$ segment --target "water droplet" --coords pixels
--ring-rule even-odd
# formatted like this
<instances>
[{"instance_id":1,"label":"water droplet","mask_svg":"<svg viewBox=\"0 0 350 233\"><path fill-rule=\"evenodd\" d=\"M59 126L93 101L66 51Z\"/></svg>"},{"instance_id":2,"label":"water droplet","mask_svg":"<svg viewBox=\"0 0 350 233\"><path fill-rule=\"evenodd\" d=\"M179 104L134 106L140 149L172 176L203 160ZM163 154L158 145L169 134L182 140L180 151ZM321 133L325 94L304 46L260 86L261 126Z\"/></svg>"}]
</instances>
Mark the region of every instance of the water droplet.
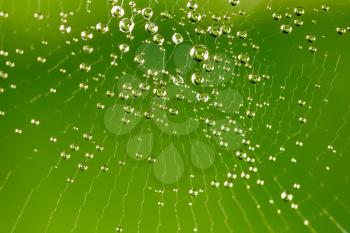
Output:
<instances>
[{"instance_id":1,"label":"water droplet","mask_svg":"<svg viewBox=\"0 0 350 233\"><path fill-rule=\"evenodd\" d=\"M314 42L316 40L316 36L312 34L309 34L306 36L306 40L310 42Z\"/></svg>"},{"instance_id":2,"label":"water droplet","mask_svg":"<svg viewBox=\"0 0 350 233\"><path fill-rule=\"evenodd\" d=\"M206 46L201 44L199 44L194 46L193 46L190 51L190 56L195 60L199 62L205 61L209 59L209 53Z\"/></svg>"},{"instance_id":3,"label":"water droplet","mask_svg":"<svg viewBox=\"0 0 350 233\"><path fill-rule=\"evenodd\" d=\"M158 30L158 25L152 22L147 22L145 25L145 30L151 34L155 34Z\"/></svg>"},{"instance_id":4,"label":"water droplet","mask_svg":"<svg viewBox=\"0 0 350 233\"><path fill-rule=\"evenodd\" d=\"M347 31L348 30L344 27L337 27L336 30L339 35L342 35L346 33Z\"/></svg>"},{"instance_id":5,"label":"water droplet","mask_svg":"<svg viewBox=\"0 0 350 233\"><path fill-rule=\"evenodd\" d=\"M134 27L134 23L131 19L127 18L123 18L119 23L119 28L121 32L128 33L132 32L132 31Z\"/></svg>"},{"instance_id":6,"label":"water droplet","mask_svg":"<svg viewBox=\"0 0 350 233\"><path fill-rule=\"evenodd\" d=\"M172 41L177 45L182 43L183 41L183 36L179 33L174 33L172 36Z\"/></svg>"},{"instance_id":7,"label":"water droplet","mask_svg":"<svg viewBox=\"0 0 350 233\"><path fill-rule=\"evenodd\" d=\"M273 13L272 17L274 18L272 19L279 20L282 18L282 15L278 13L274 12L276 13Z\"/></svg>"},{"instance_id":8,"label":"water droplet","mask_svg":"<svg viewBox=\"0 0 350 233\"><path fill-rule=\"evenodd\" d=\"M88 165L85 163L80 163L79 162L78 167L81 171L86 171L88 169Z\"/></svg>"},{"instance_id":9,"label":"water droplet","mask_svg":"<svg viewBox=\"0 0 350 233\"><path fill-rule=\"evenodd\" d=\"M153 15L153 10L149 7L147 7L141 10L143 11L141 12L143 17L146 19L150 19Z\"/></svg>"},{"instance_id":10,"label":"water droplet","mask_svg":"<svg viewBox=\"0 0 350 233\"><path fill-rule=\"evenodd\" d=\"M202 16L199 12L195 11L190 11L187 16L189 20L193 22L197 22L201 20L202 18Z\"/></svg>"},{"instance_id":11,"label":"water droplet","mask_svg":"<svg viewBox=\"0 0 350 233\"><path fill-rule=\"evenodd\" d=\"M196 72L191 75L191 80L193 84L198 85L202 85L205 81L205 80L202 75Z\"/></svg>"},{"instance_id":12,"label":"water droplet","mask_svg":"<svg viewBox=\"0 0 350 233\"><path fill-rule=\"evenodd\" d=\"M292 32L292 26L284 24L280 27L280 28L282 32L288 34Z\"/></svg>"},{"instance_id":13,"label":"water droplet","mask_svg":"<svg viewBox=\"0 0 350 233\"><path fill-rule=\"evenodd\" d=\"M286 191L283 191L281 194L281 199L285 201L289 201L288 202L293 200L293 195L290 193Z\"/></svg>"},{"instance_id":14,"label":"water droplet","mask_svg":"<svg viewBox=\"0 0 350 233\"><path fill-rule=\"evenodd\" d=\"M240 1L241 0L229 0L229 2L232 6L236 6L239 5Z\"/></svg>"},{"instance_id":15,"label":"water droplet","mask_svg":"<svg viewBox=\"0 0 350 233\"><path fill-rule=\"evenodd\" d=\"M81 34L81 38L84 40L91 40L93 38L93 34L90 32L86 31L82 31Z\"/></svg>"},{"instance_id":16,"label":"water droplet","mask_svg":"<svg viewBox=\"0 0 350 233\"><path fill-rule=\"evenodd\" d=\"M111 12L112 16L115 17L119 18L123 16L124 16L124 9L120 6L116 5L112 7Z\"/></svg>"},{"instance_id":17,"label":"water droplet","mask_svg":"<svg viewBox=\"0 0 350 233\"><path fill-rule=\"evenodd\" d=\"M294 11L295 15L300 16L304 15L305 11L304 8L300 7L296 7L295 9L294 7Z\"/></svg>"},{"instance_id":18,"label":"water droplet","mask_svg":"<svg viewBox=\"0 0 350 233\"><path fill-rule=\"evenodd\" d=\"M158 45L162 45L164 42L164 38L161 34L157 34L153 36L153 42L157 44Z\"/></svg>"},{"instance_id":19,"label":"water droplet","mask_svg":"<svg viewBox=\"0 0 350 233\"><path fill-rule=\"evenodd\" d=\"M120 44L119 46L119 50L123 53L127 53L129 50L130 49L128 44Z\"/></svg>"}]
</instances>

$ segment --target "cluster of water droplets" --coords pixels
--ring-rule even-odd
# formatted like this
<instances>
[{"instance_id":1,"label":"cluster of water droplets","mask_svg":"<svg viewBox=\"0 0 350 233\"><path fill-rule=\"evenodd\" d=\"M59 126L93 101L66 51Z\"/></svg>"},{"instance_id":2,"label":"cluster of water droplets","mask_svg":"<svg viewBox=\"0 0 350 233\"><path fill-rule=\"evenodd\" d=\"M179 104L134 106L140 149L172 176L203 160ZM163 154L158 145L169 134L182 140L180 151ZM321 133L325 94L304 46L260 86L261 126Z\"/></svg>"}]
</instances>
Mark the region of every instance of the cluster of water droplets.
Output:
<instances>
[{"instance_id":1,"label":"cluster of water droplets","mask_svg":"<svg viewBox=\"0 0 350 233\"><path fill-rule=\"evenodd\" d=\"M97 100L95 107L103 117L106 131L124 142L127 135L131 135L129 141L134 140L141 144L145 141L160 143L167 138L171 138L170 142L156 154L152 148L140 146L141 149L126 148L129 157L153 167L155 176L161 184L174 184L184 180L194 179L194 175L185 173L182 157L190 156L190 164L184 164L201 170L212 169L216 157L228 156L229 160L223 164L230 170L207 182L212 189L232 189L241 181L249 190L251 186L263 186L269 182L259 175L259 166L255 151L259 151L261 146L258 141L254 141L254 125L250 122L258 120L263 109L271 111L269 99L258 101L254 96L242 94L246 88L251 90L268 85L275 77L254 60L260 50L260 42L250 38L250 31L243 27L236 27L234 20L247 14L239 8L240 0L228 0L228 7L233 8L232 12L222 15L204 11L197 2L191 0L175 12L159 11L150 7L139 7L136 1L125 3L110 1L109 7L110 21L95 23L78 32L70 25L70 18L74 17L74 12L60 12L59 31L63 36L67 36L66 45L77 44L80 51L71 51L70 55L84 54L74 68L68 68L58 63L56 68L63 76L77 69L86 81L79 82L78 91L91 91ZM105 147L99 138L95 138L92 132L80 130L79 126L74 126L73 131L81 136L58 153L64 163L69 163L73 157L80 156L80 161L75 165L80 173L87 173L97 157L104 153ZM288 36L304 26L304 17L308 12L302 7L294 7L273 12L272 17L279 25L280 32ZM301 186L296 182L289 191L283 191L277 196L285 202L290 204L291 209L298 209L299 206L293 195ZM107 54L99 54L101 49L96 43L102 37L115 39L115 44L109 47ZM114 71L112 76L99 71L96 64L88 58L101 56L104 65ZM100 171L106 173L113 165L122 167L133 161L120 157L118 164L108 163L99 164ZM308 49L311 53L317 52L317 36L311 32L306 34L305 39L309 44ZM15 69L16 62L6 58L6 69L0 69L0 78L4 80L8 79L8 69ZM193 199L208 191L204 187L188 187L188 193ZM171 142L183 137L181 144L193 146L187 151L179 152L179 146ZM349 26L337 26L335 30L339 35L344 35L350 30ZM39 55L35 59L37 64L45 65L50 57ZM309 103L303 99L299 99L294 105L306 109ZM306 116L298 116L297 121L302 125L309 124ZM45 21L45 16L37 11L33 17L39 21ZM40 119L33 118L29 121L32 126L41 126ZM166 156L170 153L176 154L180 159L171 162ZM65 177L67 184L74 184L76 176ZM331 9L323 4L318 10L325 14ZM52 135L48 140L52 143L59 144L60 140ZM147 127L147 134L138 134L144 129L143 124L149 124L153 127ZM7 51L1 49L0 56L5 58L10 57ZM19 57L25 53L24 49L18 48L15 52ZM105 85L102 80L113 80L113 87ZM277 156L269 154L268 161L276 162ZM302 140L298 140L294 143L301 148L304 144ZM49 93L54 95L57 91L56 87L51 87ZM9 17L8 13L1 11L0 17L5 18ZM15 134L22 134L23 130L15 127ZM103 91L94 85L94 81L104 87ZM161 164L176 167L175 171L165 167ZM267 130L273 130L272 124L266 124ZM124 227L118 226L115 231L122 232ZM331 144L328 149L337 153ZM284 152L286 147L280 146L280 152ZM16 84L11 84L10 89L16 89ZM5 92L5 87L0 87L0 93ZM5 116L6 111L0 111L0 116ZM45 46L49 43L44 40L40 43ZM278 100L284 101L285 97L281 95ZM158 206L164 206L164 202L159 201ZM291 163L298 163L293 156Z\"/></svg>"}]
</instances>

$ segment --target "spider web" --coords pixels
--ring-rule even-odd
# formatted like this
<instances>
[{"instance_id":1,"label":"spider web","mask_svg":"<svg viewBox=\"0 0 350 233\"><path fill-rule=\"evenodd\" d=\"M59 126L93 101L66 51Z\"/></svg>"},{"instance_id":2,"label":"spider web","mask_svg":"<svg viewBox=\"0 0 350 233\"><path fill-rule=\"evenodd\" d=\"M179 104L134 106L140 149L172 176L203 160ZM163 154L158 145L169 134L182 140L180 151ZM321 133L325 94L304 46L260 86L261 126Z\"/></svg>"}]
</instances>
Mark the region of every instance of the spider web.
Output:
<instances>
[{"instance_id":1,"label":"spider web","mask_svg":"<svg viewBox=\"0 0 350 233\"><path fill-rule=\"evenodd\" d=\"M137 11L133 12L127 1L115 3L125 9L125 17L135 16L134 39L130 40L118 28L119 19L113 18L110 12L111 2L89 1L54 2L29 0L21 4L2 0L0 25L1 37L1 139L2 163L0 188L1 216L0 232L259 232L349 232L349 178L346 172L347 153L349 149L349 103L345 86L349 44L347 34L341 35L334 28L346 26L346 2L333 4L327 12L317 2L305 5L304 26L295 27L294 5L285 5L275 2L263 3L254 10L245 5L234 7L225 2L219 8L214 1L200 2L197 10L188 9L187 2L135 2L138 10L149 7L154 11L150 21L157 23L165 41L163 46L154 45L151 35L144 31L145 20ZM193 72L202 71L201 65L191 59L187 51L196 44L205 44L210 54L209 62L216 66L212 73L202 73L209 81L208 86L202 87L186 83ZM216 25L216 21L232 25L233 40L223 36L214 39L208 32L196 34L196 30ZM169 77L167 72L185 78L185 83L180 85L165 85L166 98L160 97L164 90L158 82ZM181 33L185 42L175 46L170 39L174 32ZM200 13L203 18L198 22L190 22L187 15L191 11ZM98 22L108 25L109 31L103 34L95 30ZM291 34L281 33L280 25L294 25ZM143 65L136 65L134 59L137 54L143 54L145 61ZM71 32L62 33L58 30L61 23L72 28ZM80 36L83 31L94 34L92 39L85 40ZM141 83L152 88L137 96ZM305 40L307 34L316 34L317 40L311 43ZM262 80L254 84L247 78L251 75L259 76ZM236 64L238 57L246 54L250 57L250 62L240 61ZM120 44L127 44L130 50L124 53L120 51ZM273 20L272 13L280 13L283 19ZM175 112L174 116L161 110L163 106ZM87 44L95 50L90 54L83 49ZM248 32L248 38L239 38L238 32ZM186 100L176 100L176 94L183 94ZM310 46L317 48L317 52L310 52ZM226 22L223 15L230 15ZM166 12L172 17L166 19Z\"/></svg>"}]
</instances>

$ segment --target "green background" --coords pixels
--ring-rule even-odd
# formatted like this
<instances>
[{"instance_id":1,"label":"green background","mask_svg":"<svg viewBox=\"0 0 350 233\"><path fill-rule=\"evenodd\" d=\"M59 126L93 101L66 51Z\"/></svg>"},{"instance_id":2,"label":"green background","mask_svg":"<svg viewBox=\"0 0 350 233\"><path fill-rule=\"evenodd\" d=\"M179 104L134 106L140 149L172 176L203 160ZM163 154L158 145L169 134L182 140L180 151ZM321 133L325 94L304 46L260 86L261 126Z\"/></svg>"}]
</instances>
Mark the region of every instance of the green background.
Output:
<instances>
[{"instance_id":1,"label":"green background","mask_svg":"<svg viewBox=\"0 0 350 233\"><path fill-rule=\"evenodd\" d=\"M275 232L348 232L350 228L349 141L349 92L350 32L339 35L335 28L350 26L349 18L350 6L348 1L325 2L331 7L329 11L321 10L322 1L245 1L241 6L233 7L226 1L198 1L199 11L208 14L199 24L204 28L212 24L211 15L235 14L229 22L232 28L233 42L230 46L224 36L216 39L208 35L197 36L193 30L197 26L184 17L184 26L178 26L186 6L186 1L167 1L151 2L154 21L158 23L160 32L169 42L174 28L184 36L184 42L190 45L198 43L206 44L210 53L228 56L249 53L253 69L235 68L236 77L227 76L225 84L215 84L220 90L230 88L239 92L243 99L243 107L229 115L213 109L210 103L193 103L183 104L173 97L167 104L178 108L180 112L172 121L181 122L189 118L198 118L199 126L195 131L181 136L169 134L152 120L142 117L134 128L117 124L116 129L126 127L126 135L116 135L107 130L104 121L106 109L115 104L130 104L141 112L149 110L154 96L144 96L138 101L118 99L121 84L128 73L143 81L145 68L137 67L133 59L143 40L151 37L143 29L142 15L135 16L134 40L130 41L118 29L118 20L110 17L110 4L106 1L93 0L88 7L86 1L63 1L0 0L0 11L8 12L9 16L0 18L0 50L7 51L8 56L0 56L0 70L9 74L8 78L0 80L1 93L0 110L6 113L0 119L0 232L116 232L116 226L122 226L124 232L196 232ZM235 157L236 148L231 150L220 147L216 140L204 136L211 128L199 119L209 117L218 121L228 115L243 128L251 145L241 145L241 137L228 137L257 161L252 165ZM153 135L143 149L146 155L157 157L168 147L164 157L172 153L182 159L169 162L168 172L176 174L176 168L183 166L183 175L175 184L162 183L154 170L159 163L152 164L146 160L136 160L130 154L139 142L133 139L143 134ZM210 168L203 170L191 164L191 150L194 140L202 140L215 155L215 162ZM292 10L299 5L305 9L303 27L293 26L292 34L282 34L280 29L281 24L292 24L296 17ZM74 13L66 18L73 29L70 34L62 34L58 31L61 11ZM250 179L237 178L232 188L224 188L228 172L233 170L239 177L242 172L250 173ZM177 60L183 61L186 57L166 52L167 68L174 73ZM270 74L270 79L256 84L249 83L248 76L249 72ZM101 34L89 28L99 22L106 23L110 18L109 33ZM89 167L84 173L76 167L83 161L85 152L94 152L94 159L86 161ZM145 66L161 67L156 54L151 53L146 59ZM280 199L283 191L293 193L293 203L298 204L297 210L291 208L291 202ZM81 40L79 33L87 29L94 33L93 40L86 42ZM173 14L173 19L162 21L159 15L164 9ZM118 48L121 43L129 43L130 51L122 56ZM93 64L89 73L78 70L81 62ZM83 54L82 47L88 43L96 49L92 54ZM248 37L244 42L235 36L239 30L248 31ZM190 71L200 69L199 64L192 64L183 77L190 80ZM110 66L112 52L118 54L117 67ZM62 150L71 153L71 159L63 161L60 157ZM310 44L305 38L310 33L316 35L317 40ZM148 6L148 1L135 1L138 9ZM209 93L211 88L190 87L195 91ZM283 17L278 22L272 18L273 12L280 12ZM39 21L32 16L36 12L42 12L45 18ZM224 107L238 102L228 97L224 101ZM246 116L246 110L253 110L256 114L253 120ZM189 189L204 190L194 197L189 194ZM37 62L37 56L47 57L45 65ZM93 137L93 141L86 141L83 136L88 131ZM174 44L164 44L166 51L174 51ZM213 180L221 182L219 188L210 187ZM89 87L86 91L79 88L81 82L87 83ZM115 94L113 98L106 97L107 90L113 90ZM317 47L317 53L308 52L309 45ZM70 149L73 142L81 148L75 152ZM17 63L13 68L6 66L6 60ZM31 119L41 120L37 127L30 123ZM258 51L251 49L251 42L260 46ZM298 105L299 98L306 101L304 108ZM258 168L258 173L248 172L251 166ZM74 177L74 184L66 183L67 177ZM308 119L303 125L298 120L300 116ZM102 165L108 165L108 172L100 171ZM257 185L257 179L264 179L264 186ZM19 48L24 50L23 56L14 52ZM97 144L103 145L103 151L96 151ZM103 103L105 109L96 108L97 103ZM300 184L300 189L293 189L294 182ZM239 15L239 9L246 10L246 15ZM15 134L15 128L22 129L22 134ZM50 142L50 137L57 137L57 143ZM296 141L303 141L303 147L296 146ZM284 16L287 11L292 15L291 19ZM50 87L58 91L54 94L50 93ZM125 11L126 18L131 14L129 9ZM65 74L59 72L60 68L67 69ZM275 162L269 160L270 156L277 157ZM193 105L200 110L193 113ZM257 145L253 152L248 147ZM260 108L255 105L269 103ZM332 144L335 151L328 149ZM217 74L212 77L216 83ZM272 124L269 130L265 124Z\"/></svg>"}]
</instances>

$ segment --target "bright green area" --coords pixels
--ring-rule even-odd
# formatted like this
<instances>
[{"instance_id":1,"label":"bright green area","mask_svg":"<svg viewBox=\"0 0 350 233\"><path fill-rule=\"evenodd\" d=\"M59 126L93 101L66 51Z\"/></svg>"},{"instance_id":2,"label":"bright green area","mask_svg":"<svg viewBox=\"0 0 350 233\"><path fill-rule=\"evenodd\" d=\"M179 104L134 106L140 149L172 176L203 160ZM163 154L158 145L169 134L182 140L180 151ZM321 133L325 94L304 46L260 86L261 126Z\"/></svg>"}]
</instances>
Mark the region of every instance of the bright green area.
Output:
<instances>
[{"instance_id":1,"label":"bright green area","mask_svg":"<svg viewBox=\"0 0 350 233\"><path fill-rule=\"evenodd\" d=\"M239 9L247 9L246 15L232 17L230 23L234 37L238 31L248 31L246 46L238 37L228 46L226 37L215 39L208 35L197 36L194 31L195 25L184 18L182 27L177 24L186 5L184 1L165 1L152 5L160 33L170 42L174 27L184 36L184 43L176 47L172 44L165 44L165 53L156 46L144 46L141 41L151 36L144 31L142 17L137 15L134 37L132 43L117 28L118 19L112 18L107 34L100 34L93 30L94 39L88 42L80 40L80 33L99 22L107 22L110 16L110 5L105 1L93 0L87 9L86 1L16 0L0 0L0 11L8 12L9 18L0 17L0 50L8 51L8 57L0 56L0 70L9 74L7 79L0 79L0 87L5 89L0 95L0 110L6 113L0 117L0 232L32 233L47 232L116 232L116 227L121 225L124 232L194 232L194 228L206 233L247 232L344 232L350 231L349 138L349 113L350 31L340 36L336 28L349 26L350 5L345 0L328 3L330 11L322 11L322 1L271 1L271 10L267 9L268 2L246 1L241 8L230 6L227 1L198 1L200 11L219 15L237 13ZM166 58L166 69L173 73L179 67L187 83L193 71L201 70L201 65L189 59L186 52L195 43L206 44L211 55L216 54L231 62L228 66L238 75L234 77L223 70L223 65L208 75L209 83L217 87L218 95L214 99L211 86L184 88L173 85L166 88L170 101L155 98L153 93L136 98L131 95L127 100L118 99L125 83L135 87L145 80L143 76L149 68L164 69L162 58ZM227 54L230 45L235 55L247 52L250 56L252 69L235 68L232 56ZM72 30L71 34L60 34L60 10L75 13L67 18ZM301 5L305 10L303 27L295 27L293 8ZM176 115L156 108L152 120L142 115L163 104L180 112ZM269 79L254 85L247 80L250 73L271 75ZM143 116L126 117L128 124L121 123L126 105L131 106ZM133 57L144 50L146 60L142 68L136 65ZM222 140L212 132L230 124L229 130L220 136L229 145L225 149ZM231 189L223 186L229 172L237 173ZM238 148L256 160L253 164L235 155ZM159 14L166 9L176 15L172 20L161 21ZM282 24L293 24L293 32L285 35L279 30ZM209 94L209 102L197 102L195 93ZM130 51L122 56L118 48L121 43L129 43ZM82 62L93 65L91 71L87 73L78 70ZM285 191L293 193L293 202L282 200L281 194ZM92 54L82 53L82 47L87 44L95 48ZM118 55L117 66L110 66L112 51ZM199 23L204 29L212 23L209 16ZM45 18L39 22L32 15L40 10ZM312 44L305 39L307 34L313 34L318 38ZM87 171L80 171L77 165L82 162L89 164ZM63 160L60 156L64 150L71 154L70 160ZM277 21L272 18L273 12L281 12L282 19ZM148 5L148 1L135 1L140 9ZM89 132L94 138L90 141L84 139L83 134ZM78 151L71 151L70 146L75 143L80 146ZM38 56L46 57L44 65L36 61ZM251 48L251 43L259 44L260 48L257 52ZM247 110L256 112L252 120L246 114ZM84 158L86 152L94 153L94 159ZM217 188L211 186L211 181L218 181L221 185ZM247 180L240 177L242 172L251 174ZM88 85L87 91L79 88L80 82ZM6 61L15 61L15 67L6 66ZM316 46L317 53L311 53L308 46ZM41 120L38 126L31 124L31 119ZM299 122L300 116L308 119L304 125ZM114 91L114 97L107 97L106 91ZM301 99L307 103L302 108L297 102ZM168 123L167 127L155 120L162 119ZM246 133L246 138L236 132L241 129ZM19 48L24 50L23 56L14 51ZM216 124L212 126L205 119L213 119ZM259 179L264 180L264 186L256 185ZM180 92L187 101L176 98ZM67 183L67 178L75 177L72 184ZM215 101L223 104L222 108L215 107ZM22 134L15 134L15 128L22 129ZM101 166L108 166L108 172L101 171ZM249 171L250 167L257 167L257 173ZM297 210L291 208L292 203L299 205ZM241 142L244 138L251 142L247 145ZM96 149L96 145L103 145L103 151ZM291 19L284 16L287 11L292 15ZM58 139L56 143L50 141L51 136ZM300 185L300 189L292 188L295 183ZM254 150L249 152L249 147L258 145ZM57 89L55 94L50 93L51 88ZM98 109L97 104L104 105L104 109ZM303 147L297 146L297 142L303 142ZM59 72L62 67L67 73ZM131 15L127 9L125 15Z\"/></svg>"}]
</instances>

